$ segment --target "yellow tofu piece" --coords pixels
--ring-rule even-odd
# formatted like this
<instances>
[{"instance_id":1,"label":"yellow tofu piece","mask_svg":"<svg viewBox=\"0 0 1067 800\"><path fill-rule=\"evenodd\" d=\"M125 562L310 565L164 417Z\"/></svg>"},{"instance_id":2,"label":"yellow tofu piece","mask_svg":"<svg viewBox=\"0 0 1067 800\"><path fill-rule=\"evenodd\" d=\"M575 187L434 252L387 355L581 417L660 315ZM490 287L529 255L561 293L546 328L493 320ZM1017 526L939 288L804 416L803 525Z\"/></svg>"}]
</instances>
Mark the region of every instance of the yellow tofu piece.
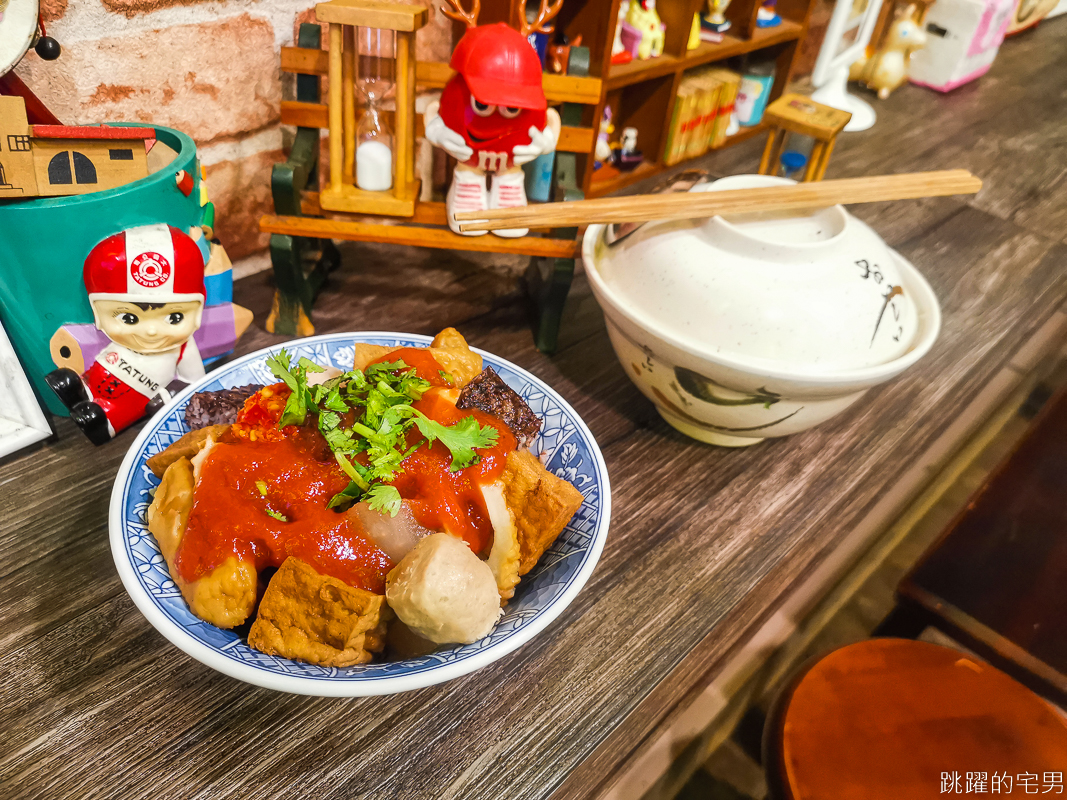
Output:
<instances>
[{"instance_id":1,"label":"yellow tofu piece","mask_svg":"<svg viewBox=\"0 0 1067 800\"><path fill-rule=\"evenodd\" d=\"M318 573L312 566L290 556L271 579L250 632L249 645L263 652L323 666L345 667L366 662L384 648L386 625L391 613L382 596L350 586L335 578Z\"/></svg>"},{"instance_id":2,"label":"yellow tofu piece","mask_svg":"<svg viewBox=\"0 0 1067 800\"><path fill-rule=\"evenodd\" d=\"M482 357L471 350L462 335L453 328L446 328L436 336L430 346L429 351L445 371L453 376L456 388L462 388L482 371ZM372 362L398 349L381 345L356 343L353 368L363 370Z\"/></svg>"},{"instance_id":3,"label":"yellow tofu piece","mask_svg":"<svg viewBox=\"0 0 1067 800\"><path fill-rule=\"evenodd\" d=\"M208 426L187 433L174 442L164 450L149 458L146 463L156 476L162 478L168 467L176 461L182 458L191 459L198 454L206 444L209 438L218 441L231 428L229 424Z\"/></svg>"},{"instance_id":4,"label":"yellow tofu piece","mask_svg":"<svg viewBox=\"0 0 1067 800\"><path fill-rule=\"evenodd\" d=\"M171 576L193 613L202 620L222 628L231 628L241 624L253 613L257 595L257 574L254 564L240 560L232 556L210 573L192 582L185 582L176 569L176 556L185 532L194 501L194 470L189 458L181 457L168 466L147 513L148 528L159 544Z\"/></svg>"},{"instance_id":5,"label":"yellow tofu piece","mask_svg":"<svg viewBox=\"0 0 1067 800\"><path fill-rule=\"evenodd\" d=\"M520 548L519 575L524 575L530 571L544 552L556 539L581 505L584 497L573 485L549 472L534 455L525 450L509 452L502 477L507 505L513 514Z\"/></svg>"}]
</instances>

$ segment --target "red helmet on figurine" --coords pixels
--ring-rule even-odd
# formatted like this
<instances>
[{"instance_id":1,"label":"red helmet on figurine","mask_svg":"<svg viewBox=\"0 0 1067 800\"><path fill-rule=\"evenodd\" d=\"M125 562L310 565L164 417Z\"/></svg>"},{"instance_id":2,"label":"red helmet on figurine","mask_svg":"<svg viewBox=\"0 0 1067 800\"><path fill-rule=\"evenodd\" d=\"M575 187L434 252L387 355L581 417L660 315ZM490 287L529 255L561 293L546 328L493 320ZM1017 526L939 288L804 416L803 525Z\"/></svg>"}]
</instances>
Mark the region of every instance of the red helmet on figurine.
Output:
<instances>
[{"instance_id":1,"label":"red helmet on figurine","mask_svg":"<svg viewBox=\"0 0 1067 800\"><path fill-rule=\"evenodd\" d=\"M469 28L455 48L449 65L464 78L472 94L481 103L507 107L540 110L546 109L547 104L542 85L542 66L535 50L521 33L503 23L497 23Z\"/></svg>"},{"instance_id":2,"label":"red helmet on figurine","mask_svg":"<svg viewBox=\"0 0 1067 800\"><path fill-rule=\"evenodd\" d=\"M164 303L197 300L203 303L206 296L204 280L204 260L200 248L189 235L166 223L131 228L102 240L91 251L84 264L83 278L90 302L100 299L125 300L136 303Z\"/></svg>"}]
</instances>

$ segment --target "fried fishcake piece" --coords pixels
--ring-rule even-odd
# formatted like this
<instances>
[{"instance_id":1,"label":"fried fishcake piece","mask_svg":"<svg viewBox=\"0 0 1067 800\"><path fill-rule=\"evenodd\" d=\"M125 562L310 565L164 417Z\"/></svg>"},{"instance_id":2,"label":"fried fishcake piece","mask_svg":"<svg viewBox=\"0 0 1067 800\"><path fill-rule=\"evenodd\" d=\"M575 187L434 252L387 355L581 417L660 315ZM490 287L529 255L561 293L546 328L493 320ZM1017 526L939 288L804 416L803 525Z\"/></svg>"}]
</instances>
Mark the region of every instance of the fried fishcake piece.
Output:
<instances>
[{"instance_id":1,"label":"fried fishcake piece","mask_svg":"<svg viewBox=\"0 0 1067 800\"><path fill-rule=\"evenodd\" d=\"M191 431L174 442L164 450L149 458L146 463L156 476L162 478L170 465L183 458L191 459L199 453L209 439L217 441L230 429L230 424L222 424L209 426Z\"/></svg>"},{"instance_id":2,"label":"fried fishcake piece","mask_svg":"<svg viewBox=\"0 0 1067 800\"><path fill-rule=\"evenodd\" d=\"M451 374L457 387L463 387L482 371L482 357L471 350L462 335L453 328L446 328L436 335L429 350L445 372ZM398 349L386 346L356 343L353 368L363 370L372 362Z\"/></svg>"},{"instance_id":3,"label":"fried fishcake piece","mask_svg":"<svg viewBox=\"0 0 1067 800\"><path fill-rule=\"evenodd\" d=\"M249 645L260 651L323 666L345 667L366 662L384 649L386 628L391 613L382 596L350 586L335 578L321 574L308 564L289 556L270 580L249 635Z\"/></svg>"},{"instance_id":4,"label":"fried fishcake piece","mask_svg":"<svg viewBox=\"0 0 1067 800\"><path fill-rule=\"evenodd\" d=\"M583 495L570 483L552 474L529 451L517 450L508 454L502 479L507 504L514 517L520 549L518 575L524 575L530 571L547 548L554 542L583 502Z\"/></svg>"},{"instance_id":5,"label":"fried fishcake piece","mask_svg":"<svg viewBox=\"0 0 1067 800\"><path fill-rule=\"evenodd\" d=\"M222 628L232 628L244 622L251 614L255 605L257 593L257 574L254 564L240 560L232 556L210 573L192 582L183 581L176 567L176 555L182 541L193 505L195 481L193 465L187 457L181 457L167 467L147 514L148 528L158 542L171 576L193 613L201 619Z\"/></svg>"}]
</instances>

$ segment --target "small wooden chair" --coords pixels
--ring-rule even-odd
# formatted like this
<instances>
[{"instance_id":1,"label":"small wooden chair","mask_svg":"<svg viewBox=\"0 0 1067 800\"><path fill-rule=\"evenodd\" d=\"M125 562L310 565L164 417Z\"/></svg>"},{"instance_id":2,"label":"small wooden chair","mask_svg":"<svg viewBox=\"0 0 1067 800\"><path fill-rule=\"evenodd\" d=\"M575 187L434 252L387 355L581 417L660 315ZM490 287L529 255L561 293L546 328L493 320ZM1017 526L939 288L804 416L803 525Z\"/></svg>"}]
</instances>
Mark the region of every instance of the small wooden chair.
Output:
<instances>
[{"instance_id":1,"label":"small wooden chair","mask_svg":"<svg viewBox=\"0 0 1067 800\"><path fill-rule=\"evenodd\" d=\"M788 92L770 104L764 112L763 119L771 129L760 163L759 174L777 175L779 160L790 132L812 137L815 141L807 166L803 181L817 181L823 178L836 138L851 118L851 113L814 102L810 98Z\"/></svg>"},{"instance_id":2,"label":"small wooden chair","mask_svg":"<svg viewBox=\"0 0 1067 800\"><path fill-rule=\"evenodd\" d=\"M321 99L320 76L328 74L328 53L320 49L321 29L318 24L301 24L296 47L282 47L281 69L297 75L296 100L281 103L281 123L297 126L297 134L287 162L275 165L271 182L275 213L260 219L260 229L271 234L270 250L277 291L266 327L269 332L307 336L315 331L310 319L314 299L330 271L340 264L340 255L332 239L392 243L435 248L528 255L533 258L526 274L528 289L535 307L535 344L543 352L555 351L564 302L568 294L581 244L575 228L558 229L510 239L490 235L473 237L454 234L447 227L443 202L418 202L413 216L399 221L397 217L376 221L323 211L318 201L320 129L329 127L328 107ZM562 128L557 146L553 182L554 200L575 200L584 197L577 184L576 155L591 153L597 131L582 125L584 107L599 103L602 81L588 77L589 48L571 47L567 75L544 74L544 90L550 105L559 105ZM416 62L415 84L423 89L442 88L453 73L446 63ZM421 116L416 120L416 136L423 135Z\"/></svg>"},{"instance_id":3,"label":"small wooden chair","mask_svg":"<svg viewBox=\"0 0 1067 800\"><path fill-rule=\"evenodd\" d=\"M770 796L776 800L919 800L951 794L1011 792L1063 792L1064 756L1067 751L1067 721L1037 695L985 662L952 649L905 639L871 639L838 649L808 666L776 699L764 731L763 756Z\"/></svg>"}]
</instances>

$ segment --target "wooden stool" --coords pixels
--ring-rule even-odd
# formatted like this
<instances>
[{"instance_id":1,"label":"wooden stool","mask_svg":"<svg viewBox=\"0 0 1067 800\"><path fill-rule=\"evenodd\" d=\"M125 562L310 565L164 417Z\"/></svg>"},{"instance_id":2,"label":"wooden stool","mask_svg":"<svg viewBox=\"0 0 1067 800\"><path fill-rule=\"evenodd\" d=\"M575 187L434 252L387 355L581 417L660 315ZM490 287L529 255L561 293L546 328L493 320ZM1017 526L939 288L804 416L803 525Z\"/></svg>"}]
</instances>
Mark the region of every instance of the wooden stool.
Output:
<instances>
[{"instance_id":1,"label":"wooden stool","mask_svg":"<svg viewBox=\"0 0 1067 800\"><path fill-rule=\"evenodd\" d=\"M803 180L807 182L822 180L837 136L851 118L851 113L814 102L809 98L801 95L789 93L781 96L766 108L763 119L771 129L761 160L759 174L777 175L780 157L789 133L795 133L812 137L815 141Z\"/></svg>"},{"instance_id":2,"label":"wooden stool","mask_svg":"<svg viewBox=\"0 0 1067 800\"><path fill-rule=\"evenodd\" d=\"M947 648L906 639L872 639L838 649L805 670L778 698L767 722L764 738L764 760L771 796L790 800L894 800L942 797L946 793L1010 793L1061 792L1067 767L1067 722L1036 694L984 662Z\"/></svg>"}]
</instances>

